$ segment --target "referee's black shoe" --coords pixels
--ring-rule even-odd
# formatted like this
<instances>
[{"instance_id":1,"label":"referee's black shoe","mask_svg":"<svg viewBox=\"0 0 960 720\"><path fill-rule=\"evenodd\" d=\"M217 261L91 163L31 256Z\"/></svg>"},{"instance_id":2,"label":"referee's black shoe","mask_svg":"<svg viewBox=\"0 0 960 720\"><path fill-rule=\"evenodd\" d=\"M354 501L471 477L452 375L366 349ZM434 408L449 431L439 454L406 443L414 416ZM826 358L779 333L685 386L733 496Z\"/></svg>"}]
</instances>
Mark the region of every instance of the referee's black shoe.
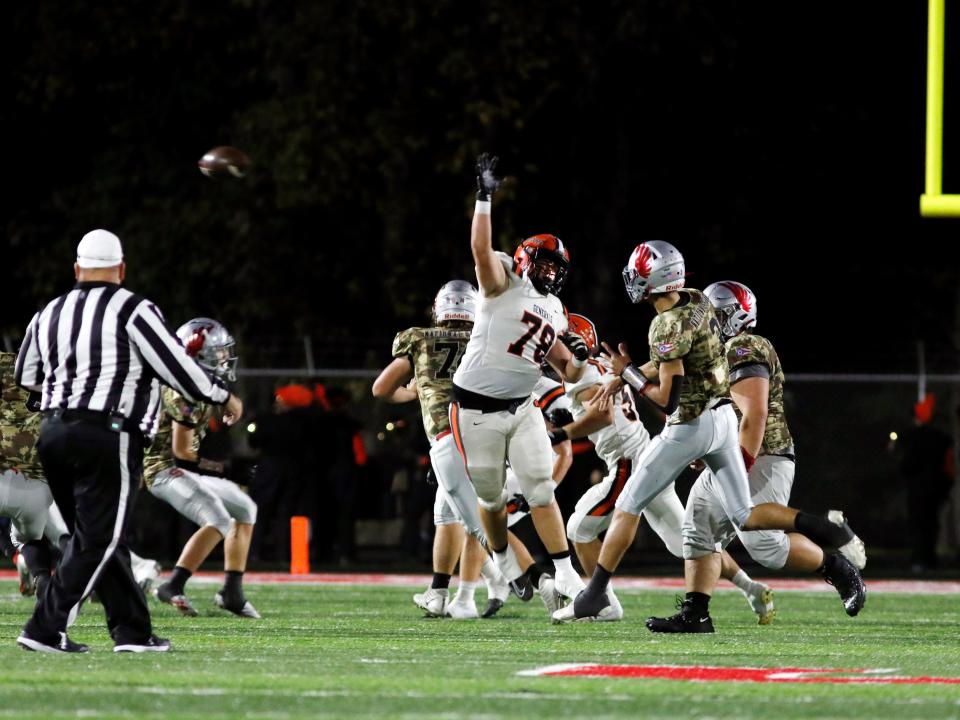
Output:
<instances>
[{"instance_id":1,"label":"referee's black shoe","mask_svg":"<svg viewBox=\"0 0 960 720\"><path fill-rule=\"evenodd\" d=\"M25 631L20 634L16 641L24 650L40 652L64 654L71 653L88 653L89 649L87 645L74 642L67 637L66 633L61 632L59 641L46 642L30 637Z\"/></svg>"},{"instance_id":2,"label":"referee's black shoe","mask_svg":"<svg viewBox=\"0 0 960 720\"><path fill-rule=\"evenodd\" d=\"M139 642L117 643L114 648L114 652L131 652L135 653L154 652L168 652L171 648L171 644L169 640L160 638L152 634L147 640Z\"/></svg>"}]
</instances>

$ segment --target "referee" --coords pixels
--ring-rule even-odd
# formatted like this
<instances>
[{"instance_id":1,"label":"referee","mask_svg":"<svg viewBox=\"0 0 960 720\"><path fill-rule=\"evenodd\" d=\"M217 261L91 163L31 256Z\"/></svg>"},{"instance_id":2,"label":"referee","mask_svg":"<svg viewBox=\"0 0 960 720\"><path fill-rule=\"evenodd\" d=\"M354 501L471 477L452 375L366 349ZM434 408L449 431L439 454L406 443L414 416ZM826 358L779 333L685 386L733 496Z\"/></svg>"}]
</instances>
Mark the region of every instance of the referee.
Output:
<instances>
[{"instance_id":1,"label":"referee","mask_svg":"<svg viewBox=\"0 0 960 720\"><path fill-rule=\"evenodd\" d=\"M77 284L70 292L53 300L31 320L17 359L15 374L17 384L42 393L42 421L37 449L54 498L73 534L51 581L16 642L26 649L54 653L84 653L88 647L70 640L65 633L76 617L83 602L95 588L106 612L107 624L117 652L168 651L171 643L153 634L146 598L131 573L129 551L125 544L126 528L142 472L143 452L156 431L160 414L160 384L168 385L192 400L224 405L224 421L232 425L242 413L242 402L190 358L154 303L121 287L126 270L119 238L106 230L93 230L81 239L74 268Z\"/></svg>"}]
</instances>

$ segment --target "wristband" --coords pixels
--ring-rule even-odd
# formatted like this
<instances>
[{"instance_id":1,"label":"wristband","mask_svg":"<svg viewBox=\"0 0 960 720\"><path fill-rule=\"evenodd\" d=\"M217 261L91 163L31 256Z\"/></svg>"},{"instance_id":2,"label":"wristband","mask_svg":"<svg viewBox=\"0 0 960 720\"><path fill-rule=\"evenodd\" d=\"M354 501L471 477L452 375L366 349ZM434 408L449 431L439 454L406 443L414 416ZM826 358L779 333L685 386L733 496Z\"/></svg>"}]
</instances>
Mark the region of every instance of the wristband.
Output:
<instances>
[{"instance_id":1,"label":"wristband","mask_svg":"<svg viewBox=\"0 0 960 720\"><path fill-rule=\"evenodd\" d=\"M491 200L477 200L475 207L475 214L480 215L491 215Z\"/></svg>"},{"instance_id":2,"label":"wristband","mask_svg":"<svg viewBox=\"0 0 960 720\"><path fill-rule=\"evenodd\" d=\"M556 445L568 439L568 435L566 431L562 428L558 428L548 433L552 445Z\"/></svg>"},{"instance_id":3,"label":"wristband","mask_svg":"<svg viewBox=\"0 0 960 720\"><path fill-rule=\"evenodd\" d=\"M749 473L755 462L756 458L749 453L743 446L740 446L740 450L743 458L746 470Z\"/></svg>"},{"instance_id":4,"label":"wristband","mask_svg":"<svg viewBox=\"0 0 960 720\"><path fill-rule=\"evenodd\" d=\"M649 381L632 362L623 370L620 377L632 387L637 393L643 394Z\"/></svg>"},{"instance_id":5,"label":"wristband","mask_svg":"<svg viewBox=\"0 0 960 720\"><path fill-rule=\"evenodd\" d=\"M572 357L572 363L574 367L578 368L582 368L588 363L589 359L579 360L574 354Z\"/></svg>"}]
</instances>

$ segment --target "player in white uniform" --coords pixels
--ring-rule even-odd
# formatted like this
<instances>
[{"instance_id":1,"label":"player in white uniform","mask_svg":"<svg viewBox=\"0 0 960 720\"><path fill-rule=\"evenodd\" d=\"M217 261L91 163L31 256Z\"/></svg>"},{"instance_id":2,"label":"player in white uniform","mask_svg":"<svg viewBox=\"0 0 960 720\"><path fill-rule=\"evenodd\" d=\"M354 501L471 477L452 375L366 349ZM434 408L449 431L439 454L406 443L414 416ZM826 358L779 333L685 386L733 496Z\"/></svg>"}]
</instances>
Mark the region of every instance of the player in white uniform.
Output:
<instances>
[{"instance_id":1,"label":"player in white uniform","mask_svg":"<svg viewBox=\"0 0 960 720\"><path fill-rule=\"evenodd\" d=\"M579 380L588 357L588 350L581 337L568 333L564 308L555 294L561 287L569 265L569 254L561 241L553 235L537 235L522 242L513 258L493 250L489 203L500 181L493 174L496 160L483 155L477 161L478 198L472 226L471 245L482 298L478 315L465 355L453 379L454 402L450 406L450 423L454 438L480 501L482 521L490 547L503 574L512 581L520 581L523 575L507 539L505 463L509 461L529 505L535 527L554 563L556 591L572 599L584 584L571 565L561 512L554 498L551 447L542 413L535 407L531 393L540 377L540 364L545 358L567 382Z\"/></svg>"}]
</instances>

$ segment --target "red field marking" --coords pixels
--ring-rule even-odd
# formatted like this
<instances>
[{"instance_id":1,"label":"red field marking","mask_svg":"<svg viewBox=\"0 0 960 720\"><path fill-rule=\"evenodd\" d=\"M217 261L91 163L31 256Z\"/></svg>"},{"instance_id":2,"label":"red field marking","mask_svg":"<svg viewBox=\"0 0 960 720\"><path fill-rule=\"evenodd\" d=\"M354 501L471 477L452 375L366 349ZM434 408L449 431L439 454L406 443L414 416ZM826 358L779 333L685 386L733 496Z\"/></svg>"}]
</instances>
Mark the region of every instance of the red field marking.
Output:
<instances>
[{"instance_id":1,"label":"red field marking","mask_svg":"<svg viewBox=\"0 0 960 720\"><path fill-rule=\"evenodd\" d=\"M425 574L360 573L315 573L300 575L291 575L285 572L247 572L244 577L245 583L254 584L339 585L360 585L414 587L426 586L433 576ZM931 594L935 595L960 594L960 581L919 580L872 580L867 577L866 581L869 593ZM618 577L614 579L614 587L618 590L684 590L683 576L673 577ZM769 577L756 579L768 583L775 592L815 592L836 593L835 589L819 579L796 579ZM221 572L202 571L191 577L203 582L221 582L223 576ZM0 580L12 580L17 578L16 570L0 570ZM722 582L717 591L734 591L734 586Z\"/></svg>"},{"instance_id":2,"label":"red field marking","mask_svg":"<svg viewBox=\"0 0 960 720\"><path fill-rule=\"evenodd\" d=\"M924 677L912 677L883 674L894 671L878 669L796 668L766 668L699 666L644 665L567 664L551 666L517 673L524 676L627 678L672 680L695 682L803 683L861 684L960 684L960 678Z\"/></svg>"}]
</instances>

